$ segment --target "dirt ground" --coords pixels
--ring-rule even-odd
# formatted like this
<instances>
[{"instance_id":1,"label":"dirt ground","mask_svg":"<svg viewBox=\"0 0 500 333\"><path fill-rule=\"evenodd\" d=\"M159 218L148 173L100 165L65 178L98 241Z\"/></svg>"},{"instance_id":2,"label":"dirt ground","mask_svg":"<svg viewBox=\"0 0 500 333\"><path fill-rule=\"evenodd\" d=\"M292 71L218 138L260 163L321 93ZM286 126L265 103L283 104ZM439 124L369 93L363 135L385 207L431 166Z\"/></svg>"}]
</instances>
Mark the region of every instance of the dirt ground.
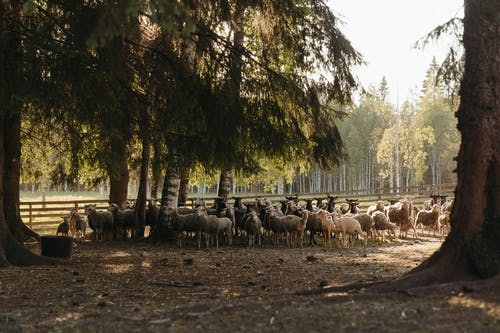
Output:
<instances>
[{"instance_id":1,"label":"dirt ground","mask_svg":"<svg viewBox=\"0 0 500 333\"><path fill-rule=\"evenodd\" d=\"M326 332L500 332L500 295L491 291L439 286L378 294L367 292L304 295L303 291L320 290L325 287L391 279L402 275L431 255L441 245L441 240L432 237L413 240L397 240L386 243L370 243L365 252L359 243L350 249L311 247L288 249L266 245L262 248L250 249L243 246L215 249L176 248L172 245L124 242L75 243L73 255L67 264L49 267L7 268L0 270L0 332ZM36 244L31 246L38 252Z\"/></svg>"}]
</instances>

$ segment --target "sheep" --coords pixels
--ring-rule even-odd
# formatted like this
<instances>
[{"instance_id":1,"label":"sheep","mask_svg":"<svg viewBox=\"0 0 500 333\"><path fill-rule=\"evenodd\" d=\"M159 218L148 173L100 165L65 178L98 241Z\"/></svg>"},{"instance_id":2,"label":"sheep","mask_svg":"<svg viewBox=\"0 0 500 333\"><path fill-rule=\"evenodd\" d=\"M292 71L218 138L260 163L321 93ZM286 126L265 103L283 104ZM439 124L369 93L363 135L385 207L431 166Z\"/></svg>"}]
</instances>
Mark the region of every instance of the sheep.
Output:
<instances>
[{"instance_id":1,"label":"sheep","mask_svg":"<svg viewBox=\"0 0 500 333\"><path fill-rule=\"evenodd\" d=\"M318 210L315 206L314 208L312 204L313 199L306 199L306 205L305 209L309 211L310 212L314 212Z\"/></svg>"},{"instance_id":2,"label":"sheep","mask_svg":"<svg viewBox=\"0 0 500 333\"><path fill-rule=\"evenodd\" d=\"M416 219L416 226L422 225L422 236L424 227L429 227L434 229L434 236L437 229L438 231L439 227L438 224L438 220L440 213L440 207L438 204L434 204L431 208L430 210L422 210L417 214Z\"/></svg>"},{"instance_id":3,"label":"sheep","mask_svg":"<svg viewBox=\"0 0 500 333\"><path fill-rule=\"evenodd\" d=\"M178 206L176 209L178 214L183 215L194 213L194 210L188 207L184 206Z\"/></svg>"},{"instance_id":4,"label":"sheep","mask_svg":"<svg viewBox=\"0 0 500 333\"><path fill-rule=\"evenodd\" d=\"M387 214L389 221L396 224L400 228L400 232L399 237L402 238L406 238L409 229L412 228L414 233L414 237L416 237L416 230L414 224L410 221L411 204L409 200L405 199L401 199L400 201L392 205L387 208Z\"/></svg>"},{"instance_id":5,"label":"sheep","mask_svg":"<svg viewBox=\"0 0 500 333\"><path fill-rule=\"evenodd\" d=\"M332 213L336 211L335 205L337 200L338 196L327 195L328 200L326 210L330 213Z\"/></svg>"},{"instance_id":6,"label":"sheep","mask_svg":"<svg viewBox=\"0 0 500 333\"><path fill-rule=\"evenodd\" d=\"M349 212L350 208L350 207L349 203L342 203L339 205L338 212L342 214L347 214ZM335 212L337 212L336 210Z\"/></svg>"},{"instance_id":7,"label":"sheep","mask_svg":"<svg viewBox=\"0 0 500 333\"><path fill-rule=\"evenodd\" d=\"M375 204L368 207L366 213L369 215L371 215L376 211L384 212L384 207L385 209L384 202L382 201L377 201Z\"/></svg>"},{"instance_id":8,"label":"sheep","mask_svg":"<svg viewBox=\"0 0 500 333\"><path fill-rule=\"evenodd\" d=\"M89 221L92 221L92 225L94 225L95 229L95 241L104 240L105 233L111 236L108 237L112 239L113 227L113 214L109 211L97 211L95 203L84 206L85 214L89 217Z\"/></svg>"},{"instance_id":9,"label":"sheep","mask_svg":"<svg viewBox=\"0 0 500 333\"><path fill-rule=\"evenodd\" d=\"M128 239L128 235L130 232L130 238L134 238L135 226L135 211L129 208L121 209L119 205L115 203L110 203L108 209L113 215L113 230L115 238L119 237L124 240Z\"/></svg>"},{"instance_id":10,"label":"sheep","mask_svg":"<svg viewBox=\"0 0 500 333\"><path fill-rule=\"evenodd\" d=\"M205 237L206 247L209 248L210 244L210 240L211 236L214 236L216 241L216 246L218 249L219 239L219 233L226 233L228 240L230 246L232 242L232 222L229 218L223 217L219 218L214 215L208 215L207 210L202 207L196 209L196 213L195 214L200 227L200 231L205 233Z\"/></svg>"},{"instance_id":11,"label":"sheep","mask_svg":"<svg viewBox=\"0 0 500 333\"><path fill-rule=\"evenodd\" d=\"M220 247L219 246L219 237L225 234L227 239L227 243L230 247L232 243L232 234L233 224L231 220L227 217L208 216L215 222L215 225L216 229L214 233L214 234L216 242L216 248ZM211 226L213 225L212 223Z\"/></svg>"},{"instance_id":12,"label":"sheep","mask_svg":"<svg viewBox=\"0 0 500 333\"><path fill-rule=\"evenodd\" d=\"M275 246L279 246L279 242L281 235L285 233L286 232L284 228L284 223L286 216L281 213L279 213L275 210L271 210L270 212L269 219L270 229L272 230L273 234L273 242Z\"/></svg>"},{"instance_id":13,"label":"sheep","mask_svg":"<svg viewBox=\"0 0 500 333\"><path fill-rule=\"evenodd\" d=\"M349 206L349 210L348 213L353 214L359 214L359 208L357 207L359 204L359 200L357 199L346 199L347 202Z\"/></svg>"},{"instance_id":14,"label":"sheep","mask_svg":"<svg viewBox=\"0 0 500 333\"><path fill-rule=\"evenodd\" d=\"M235 235L240 235L242 230L243 230L244 222L246 218L248 208L246 206L242 206L245 208L241 208L235 207L234 213L235 221Z\"/></svg>"},{"instance_id":15,"label":"sheep","mask_svg":"<svg viewBox=\"0 0 500 333\"><path fill-rule=\"evenodd\" d=\"M258 244L259 246L263 245L261 243L261 233L262 223L256 212L250 212L246 220L245 227L246 232L248 236L248 246L250 247L254 247L256 239L257 237Z\"/></svg>"},{"instance_id":16,"label":"sheep","mask_svg":"<svg viewBox=\"0 0 500 333\"><path fill-rule=\"evenodd\" d=\"M194 208L199 208L197 207L205 206L205 200L202 198L196 198L194 202Z\"/></svg>"},{"instance_id":17,"label":"sheep","mask_svg":"<svg viewBox=\"0 0 500 333\"><path fill-rule=\"evenodd\" d=\"M293 215L298 216L296 215L300 209L300 206L294 201L291 200L287 202L287 209L285 213L285 215Z\"/></svg>"},{"instance_id":18,"label":"sheep","mask_svg":"<svg viewBox=\"0 0 500 333\"><path fill-rule=\"evenodd\" d=\"M60 233L63 236L68 236L68 234L70 227L69 220L69 216L65 216L61 218L63 218L63 222L59 224L57 228L56 235L57 237Z\"/></svg>"},{"instance_id":19,"label":"sheep","mask_svg":"<svg viewBox=\"0 0 500 333\"><path fill-rule=\"evenodd\" d=\"M201 246L201 227L198 221L197 215L196 213L186 214L179 214L176 209L167 208L166 206L161 207L162 214L161 215L165 217L166 223L170 225L172 229L175 233L176 243L177 247L182 248L182 240L184 232L188 233L190 232L194 232L196 236L198 250Z\"/></svg>"},{"instance_id":20,"label":"sheep","mask_svg":"<svg viewBox=\"0 0 500 333\"><path fill-rule=\"evenodd\" d=\"M413 205L412 208L412 215L415 216L417 215L420 210L416 205Z\"/></svg>"},{"instance_id":21,"label":"sheep","mask_svg":"<svg viewBox=\"0 0 500 333\"><path fill-rule=\"evenodd\" d=\"M318 218L321 224L321 227L323 235L325 240L324 242L325 246L331 246L331 243L332 235L335 231L335 224L334 224L332 216L327 211L323 210L319 210L318 212L310 215L308 220L308 224L311 217L312 216L314 216Z\"/></svg>"},{"instance_id":22,"label":"sheep","mask_svg":"<svg viewBox=\"0 0 500 333\"><path fill-rule=\"evenodd\" d=\"M374 229L374 225L375 223L373 217L366 213L362 213L354 216L354 220L355 219L360 223L362 230L366 233L368 237L372 238L372 230Z\"/></svg>"},{"instance_id":23,"label":"sheep","mask_svg":"<svg viewBox=\"0 0 500 333\"><path fill-rule=\"evenodd\" d=\"M148 200L148 204L146 212L146 216L145 225L150 227L150 229L152 229L158 224L159 220L159 215L160 209L157 204L156 200L152 199Z\"/></svg>"},{"instance_id":24,"label":"sheep","mask_svg":"<svg viewBox=\"0 0 500 333\"><path fill-rule=\"evenodd\" d=\"M69 217L69 221L70 227L72 223L75 227L76 233L77 238L81 240L85 240L86 227L86 223L79 215L76 209L72 209Z\"/></svg>"},{"instance_id":25,"label":"sheep","mask_svg":"<svg viewBox=\"0 0 500 333\"><path fill-rule=\"evenodd\" d=\"M450 212L448 211L444 211L439 215L438 222L438 226L440 227L440 231L441 235L445 236L444 235L449 232L449 226Z\"/></svg>"},{"instance_id":26,"label":"sheep","mask_svg":"<svg viewBox=\"0 0 500 333\"><path fill-rule=\"evenodd\" d=\"M286 200L280 200L281 208L280 208L282 213L285 214L287 209L287 205L288 201Z\"/></svg>"},{"instance_id":27,"label":"sheep","mask_svg":"<svg viewBox=\"0 0 500 333\"><path fill-rule=\"evenodd\" d=\"M317 243L314 238L315 234L318 233L322 233L324 232L323 223L322 217L316 213L311 213L308 218L306 226L306 230L310 231L309 232L309 245L312 246L313 244L317 244ZM321 210L317 212L321 212L323 210ZM328 213L327 211L324 212Z\"/></svg>"},{"instance_id":28,"label":"sheep","mask_svg":"<svg viewBox=\"0 0 500 333\"><path fill-rule=\"evenodd\" d=\"M283 220L283 226L287 236L287 243L288 247L292 247L295 239L297 240L299 246L303 248L303 236L305 228L306 228L307 220L309 213L307 210L303 210L301 218L295 215L286 215Z\"/></svg>"},{"instance_id":29,"label":"sheep","mask_svg":"<svg viewBox=\"0 0 500 333\"><path fill-rule=\"evenodd\" d=\"M325 200L325 198L317 198L315 199L316 201L316 207L319 209L323 209L326 208L322 206L324 206L323 200Z\"/></svg>"},{"instance_id":30,"label":"sheep","mask_svg":"<svg viewBox=\"0 0 500 333\"><path fill-rule=\"evenodd\" d=\"M367 243L367 234L363 231L359 222L355 219L351 217L345 217L337 218L335 213L333 215L333 219L335 227L337 233L342 236L342 242L341 246L345 248L346 239L348 235L350 237L356 234L363 235L364 241L364 246L366 249Z\"/></svg>"},{"instance_id":31,"label":"sheep","mask_svg":"<svg viewBox=\"0 0 500 333\"><path fill-rule=\"evenodd\" d=\"M389 222L387 217L384 213L379 211L375 211L372 216L372 217L374 221L374 227L376 231L377 235L381 230L382 232L382 241L384 241L384 238L385 230L389 230L390 235L391 235L396 238L396 231L397 225L394 223Z\"/></svg>"},{"instance_id":32,"label":"sheep","mask_svg":"<svg viewBox=\"0 0 500 333\"><path fill-rule=\"evenodd\" d=\"M444 212L448 212L451 213L453 206L454 202L453 198L452 200L444 202L441 207L441 210L444 214Z\"/></svg>"},{"instance_id":33,"label":"sheep","mask_svg":"<svg viewBox=\"0 0 500 333\"><path fill-rule=\"evenodd\" d=\"M432 206L439 203L441 199L442 196L440 195L432 194L434 195L430 195L430 197L431 199L425 201L424 204L423 210L431 210Z\"/></svg>"}]
</instances>

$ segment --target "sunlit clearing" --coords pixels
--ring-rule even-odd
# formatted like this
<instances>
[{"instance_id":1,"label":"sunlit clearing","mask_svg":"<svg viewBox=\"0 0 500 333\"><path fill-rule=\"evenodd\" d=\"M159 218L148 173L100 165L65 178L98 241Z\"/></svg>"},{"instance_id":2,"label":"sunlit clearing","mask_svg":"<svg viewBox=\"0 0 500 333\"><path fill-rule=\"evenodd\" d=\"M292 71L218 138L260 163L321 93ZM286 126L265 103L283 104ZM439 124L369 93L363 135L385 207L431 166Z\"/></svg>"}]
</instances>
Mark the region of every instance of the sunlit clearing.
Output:
<instances>
[{"instance_id":1,"label":"sunlit clearing","mask_svg":"<svg viewBox=\"0 0 500 333\"><path fill-rule=\"evenodd\" d=\"M122 251L118 251L111 253L108 257L112 258L129 257L131 256L130 253Z\"/></svg>"},{"instance_id":2,"label":"sunlit clearing","mask_svg":"<svg viewBox=\"0 0 500 333\"><path fill-rule=\"evenodd\" d=\"M55 319L56 322L62 322L71 320L77 320L81 318L81 314L79 313L71 312L62 315L56 318Z\"/></svg>"},{"instance_id":3,"label":"sunlit clearing","mask_svg":"<svg viewBox=\"0 0 500 333\"><path fill-rule=\"evenodd\" d=\"M130 264L106 264L108 265L104 265L104 268L111 273L117 273L117 274L121 273L125 273L130 271L133 269L134 265Z\"/></svg>"}]
</instances>

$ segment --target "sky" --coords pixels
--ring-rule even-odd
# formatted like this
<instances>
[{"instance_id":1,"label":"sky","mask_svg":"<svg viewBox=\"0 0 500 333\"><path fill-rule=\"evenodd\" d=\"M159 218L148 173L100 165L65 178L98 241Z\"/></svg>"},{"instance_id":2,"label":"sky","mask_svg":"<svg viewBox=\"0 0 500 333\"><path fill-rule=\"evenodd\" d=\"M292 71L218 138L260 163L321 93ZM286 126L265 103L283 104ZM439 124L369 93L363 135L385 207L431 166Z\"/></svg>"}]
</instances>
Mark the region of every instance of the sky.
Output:
<instances>
[{"instance_id":1,"label":"sky","mask_svg":"<svg viewBox=\"0 0 500 333\"><path fill-rule=\"evenodd\" d=\"M354 46L363 56L367 64L354 70L364 88L368 88L371 84L378 85L384 76L389 84L389 99L396 106L412 96L412 91L418 94L425 78L426 71L435 55L438 64L442 61L451 42L450 40L443 39L436 43L431 43L423 50L414 48L414 44L437 26L444 23L453 17L463 17L463 0L327 0L332 10L344 23L341 29Z\"/></svg>"}]
</instances>

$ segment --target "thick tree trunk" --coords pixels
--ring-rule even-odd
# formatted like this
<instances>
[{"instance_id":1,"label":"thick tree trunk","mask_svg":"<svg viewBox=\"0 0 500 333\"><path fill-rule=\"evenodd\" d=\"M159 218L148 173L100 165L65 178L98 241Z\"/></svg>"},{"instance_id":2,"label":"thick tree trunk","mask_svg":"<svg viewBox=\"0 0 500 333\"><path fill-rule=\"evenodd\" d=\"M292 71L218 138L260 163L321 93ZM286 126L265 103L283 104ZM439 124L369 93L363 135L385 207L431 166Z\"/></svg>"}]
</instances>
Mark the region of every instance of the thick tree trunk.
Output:
<instances>
[{"instance_id":1,"label":"thick tree trunk","mask_svg":"<svg viewBox=\"0 0 500 333\"><path fill-rule=\"evenodd\" d=\"M218 197L224 198L224 202L227 202L227 199L230 193L231 187L232 178L232 174L230 169L226 169L221 171L221 173L219 181Z\"/></svg>"},{"instance_id":2,"label":"thick tree trunk","mask_svg":"<svg viewBox=\"0 0 500 333\"><path fill-rule=\"evenodd\" d=\"M25 248L16 240L10 231L5 219L4 192L4 181L6 178L6 152L4 140L5 136L5 129L11 125L6 122L11 112L11 105L13 93L13 83L10 77L19 60L13 56L11 41L16 38L12 36L16 30L15 28L19 13L20 5L20 1L13 1L11 2L0 2L0 109L0 214L0 266L6 266L10 264L21 266L50 263L54 261L49 258L36 255Z\"/></svg>"},{"instance_id":3,"label":"thick tree trunk","mask_svg":"<svg viewBox=\"0 0 500 333\"><path fill-rule=\"evenodd\" d=\"M20 241L24 241L31 237L39 239L38 235L22 223L19 210L19 182L21 149L20 132L22 103L16 98L12 98L15 94L15 90L22 82L19 76L18 66L20 57L20 45L21 41L18 27L19 14L22 4L20 1L12 1L9 7L1 7L2 26L5 30L0 32L2 36L1 47L0 51L2 54L2 66L8 70L2 72L2 79L8 84L3 88L3 94L0 104L5 111L4 122L10 126L4 126L4 145L5 149L3 183L3 190L5 221L14 237Z\"/></svg>"},{"instance_id":4,"label":"thick tree trunk","mask_svg":"<svg viewBox=\"0 0 500 333\"><path fill-rule=\"evenodd\" d=\"M3 199L5 219L11 233L18 241L23 242L32 237L38 240L40 239L39 235L26 226L22 221L20 213L20 166L21 152L20 129L21 122L20 107L17 110L11 109L6 121L9 125L4 128L5 165L5 172L3 178L3 190L4 192Z\"/></svg>"},{"instance_id":5,"label":"thick tree trunk","mask_svg":"<svg viewBox=\"0 0 500 333\"><path fill-rule=\"evenodd\" d=\"M114 163L111 163L109 167L108 174L110 178L110 186L109 201L115 203L119 204L127 200L128 190L129 174L126 145L122 140L116 139L112 139L111 146L113 159Z\"/></svg>"},{"instance_id":6,"label":"thick tree trunk","mask_svg":"<svg viewBox=\"0 0 500 333\"><path fill-rule=\"evenodd\" d=\"M464 26L465 70L460 91L461 100L459 109L457 113L458 127L462 135L462 140L457 161L457 185L454 206L450 221L451 231L439 251L405 277L380 289L386 289L391 286L409 287L469 278L487 278L500 274L500 198L500 146L497 141L500 136L500 84L500 50L499 46L500 20L500 2L496 0L466 0Z\"/></svg>"}]
</instances>

